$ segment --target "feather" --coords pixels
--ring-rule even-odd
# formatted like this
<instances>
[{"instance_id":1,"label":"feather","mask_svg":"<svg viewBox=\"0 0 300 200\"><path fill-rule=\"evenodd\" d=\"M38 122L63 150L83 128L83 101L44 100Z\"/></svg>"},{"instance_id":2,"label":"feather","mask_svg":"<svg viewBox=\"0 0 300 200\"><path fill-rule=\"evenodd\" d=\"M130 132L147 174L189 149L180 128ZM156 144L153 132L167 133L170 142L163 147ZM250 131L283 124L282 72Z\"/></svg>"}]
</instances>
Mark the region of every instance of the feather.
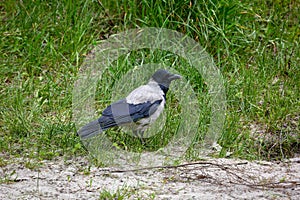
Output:
<instances>
[{"instance_id":1,"label":"feather","mask_svg":"<svg viewBox=\"0 0 300 200\"><path fill-rule=\"evenodd\" d=\"M101 128L99 123L98 120L93 120L95 121L90 122L84 126L78 131L78 135L83 139L92 137L103 132L102 128Z\"/></svg>"},{"instance_id":2,"label":"feather","mask_svg":"<svg viewBox=\"0 0 300 200\"><path fill-rule=\"evenodd\" d=\"M114 103L109 106L102 112L102 116L100 118L89 123L83 127L78 131L79 136L83 139L89 138L98 134L112 127L119 126L126 126L130 125L134 132L139 132L142 134L148 127L152 123L157 119L163 110L166 100L166 94L168 91L170 83L174 80L182 78L181 76L176 74L172 74L166 70L160 69L155 72L152 76L147 84L139 87L134 90L124 99L122 99Z\"/></svg>"},{"instance_id":3,"label":"feather","mask_svg":"<svg viewBox=\"0 0 300 200\"><path fill-rule=\"evenodd\" d=\"M147 118L153 114L157 110L158 106L162 103L163 99L157 100L152 103L149 101L143 103L137 104L128 104L125 99L123 99L116 102L109 106L102 112L102 116L99 119L89 123L81 129L78 133L82 139L89 138L101 132L113 127L132 123L137 122L141 119Z\"/></svg>"}]
</instances>

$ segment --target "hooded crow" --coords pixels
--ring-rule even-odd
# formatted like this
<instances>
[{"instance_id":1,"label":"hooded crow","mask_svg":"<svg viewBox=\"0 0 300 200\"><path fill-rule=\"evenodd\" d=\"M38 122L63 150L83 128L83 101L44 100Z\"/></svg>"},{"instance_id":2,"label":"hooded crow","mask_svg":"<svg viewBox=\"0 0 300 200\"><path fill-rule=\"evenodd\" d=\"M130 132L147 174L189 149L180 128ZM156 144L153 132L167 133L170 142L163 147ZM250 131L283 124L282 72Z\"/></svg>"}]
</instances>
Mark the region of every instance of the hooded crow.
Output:
<instances>
[{"instance_id":1,"label":"hooded crow","mask_svg":"<svg viewBox=\"0 0 300 200\"><path fill-rule=\"evenodd\" d=\"M120 126L130 127L133 131L135 135L142 138L144 132L159 116L162 112L164 108L166 101L166 95L168 91L170 85L173 80L179 79L182 77L179 75L170 73L169 71L162 69L158 69L152 76L147 84L139 87L134 90L125 98L115 102L110 105L102 112L102 116L98 119L91 122L81 128L78 132L79 136L83 139L90 138L110 128Z\"/></svg>"}]
</instances>

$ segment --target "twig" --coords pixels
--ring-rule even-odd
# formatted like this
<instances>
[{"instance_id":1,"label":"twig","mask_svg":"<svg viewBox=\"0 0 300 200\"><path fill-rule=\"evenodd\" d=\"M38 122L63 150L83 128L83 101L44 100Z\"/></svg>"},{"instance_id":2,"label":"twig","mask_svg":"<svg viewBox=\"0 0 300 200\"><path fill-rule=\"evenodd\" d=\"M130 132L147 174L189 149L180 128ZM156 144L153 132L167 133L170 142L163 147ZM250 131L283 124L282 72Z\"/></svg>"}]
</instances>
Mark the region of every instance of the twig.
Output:
<instances>
[{"instance_id":1,"label":"twig","mask_svg":"<svg viewBox=\"0 0 300 200\"><path fill-rule=\"evenodd\" d=\"M104 12L106 16L107 17L108 17L109 24L110 26L114 26L113 20L112 22L110 15L108 14L110 13L108 13L103 5L100 0L98 0L99 5L101 6L104 11Z\"/></svg>"},{"instance_id":2,"label":"twig","mask_svg":"<svg viewBox=\"0 0 300 200\"><path fill-rule=\"evenodd\" d=\"M157 169L164 169L177 168L201 164L202 165L211 165L216 166L220 168L225 168L222 165L206 161L198 161L196 162L188 163L177 165L171 166L173 165L167 166L162 166L148 167L135 169L127 170L112 170L109 172L114 173L121 173L132 172L148 170ZM229 164L224 164L228 166L237 165L244 165L249 163L247 162L237 162L239 163Z\"/></svg>"}]
</instances>

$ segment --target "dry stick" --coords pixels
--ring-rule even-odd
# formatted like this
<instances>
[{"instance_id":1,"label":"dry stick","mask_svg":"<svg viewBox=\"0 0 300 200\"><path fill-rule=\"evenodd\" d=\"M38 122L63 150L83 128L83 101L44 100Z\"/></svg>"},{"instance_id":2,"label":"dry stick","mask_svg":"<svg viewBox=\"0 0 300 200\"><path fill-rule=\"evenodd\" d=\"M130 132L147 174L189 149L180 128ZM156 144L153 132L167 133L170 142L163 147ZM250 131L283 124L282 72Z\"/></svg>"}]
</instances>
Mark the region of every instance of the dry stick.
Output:
<instances>
[{"instance_id":1,"label":"dry stick","mask_svg":"<svg viewBox=\"0 0 300 200\"><path fill-rule=\"evenodd\" d=\"M112 170L108 172L115 173L121 173L132 172L148 170L155 169L163 169L178 168L182 167L195 165L199 164L206 165L211 165L216 166L220 168L225 167L219 164L214 163L205 161L200 161L196 162L188 163L177 165L171 166L173 165L167 166L162 166L148 167L136 169L126 170ZM225 165L241 165L248 164L248 162L238 162L240 163L228 164Z\"/></svg>"},{"instance_id":2,"label":"dry stick","mask_svg":"<svg viewBox=\"0 0 300 200\"><path fill-rule=\"evenodd\" d=\"M294 188L298 186L300 186L300 183L295 181L287 181L283 182L277 182L261 184L251 184L247 183L243 184L244 183L239 183L231 182L236 185L241 185L246 186L257 189L265 190L265 188L272 188L274 189L285 188L283 189L288 188ZM289 184L287 185L281 185L283 184Z\"/></svg>"},{"instance_id":3,"label":"dry stick","mask_svg":"<svg viewBox=\"0 0 300 200\"><path fill-rule=\"evenodd\" d=\"M243 181L244 181L244 183L232 182L230 183L237 185L242 185L258 189L264 189L264 187L271 188L292 188L298 186L300 186L300 183L296 182L296 181L276 182L271 183L259 184L251 183L245 179L235 173L228 170L227 166L235 166L248 164L248 162L240 162L232 164L224 164L225 166L218 164L206 161L197 161L199 162L187 163L183 164L174 166L163 166L149 167L136 169L128 170L109 170L110 173L119 173L134 172L147 170L158 169L171 169L189 166L198 165L198 164L205 165L209 165L216 166L221 169L234 176ZM280 185L282 184L290 184L288 185Z\"/></svg>"},{"instance_id":4,"label":"dry stick","mask_svg":"<svg viewBox=\"0 0 300 200\"><path fill-rule=\"evenodd\" d=\"M107 18L108 16L109 24L109 25L114 26L114 25L113 21L112 21L110 16L103 5L100 0L98 0L99 5L102 7L106 16Z\"/></svg>"},{"instance_id":5,"label":"dry stick","mask_svg":"<svg viewBox=\"0 0 300 200\"><path fill-rule=\"evenodd\" d=\"M224 166L220 165L217 166L221 167L219 168L234 176L243 181L244 181L244 183L232 182L230 183L237 185L242 185L258 189L264 189L264 187L271 188L292 188L300 185L300 182L294 181L275 182L266 183L262 184L258 184L252 183L245 179L233 172L228 170L229 169ZM290 184L288 185L281 185L283 184Z\"/></svg>"}]
</instances>

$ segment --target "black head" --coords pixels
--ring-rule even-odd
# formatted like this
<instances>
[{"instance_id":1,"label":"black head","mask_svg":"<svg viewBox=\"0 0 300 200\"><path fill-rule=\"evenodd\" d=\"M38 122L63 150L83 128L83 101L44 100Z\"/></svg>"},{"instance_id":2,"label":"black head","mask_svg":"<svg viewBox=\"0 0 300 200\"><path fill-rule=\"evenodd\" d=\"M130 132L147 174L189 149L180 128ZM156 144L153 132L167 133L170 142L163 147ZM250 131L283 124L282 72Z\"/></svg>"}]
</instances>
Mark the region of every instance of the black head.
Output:
<instances>
[{"instance_id":1,"label":"black head","mask_svg":"<svg viewBox=\"0 0 300 200\"><path fill-rule=\"evenodd\" d=\"M152 79L160 85L162 85L164 87L169 88L170 84L173 80L179 79L182 77L179 75L170 73L169 71L162 69L157 70L152 76Z\"/></svg>"}]
</instances>

